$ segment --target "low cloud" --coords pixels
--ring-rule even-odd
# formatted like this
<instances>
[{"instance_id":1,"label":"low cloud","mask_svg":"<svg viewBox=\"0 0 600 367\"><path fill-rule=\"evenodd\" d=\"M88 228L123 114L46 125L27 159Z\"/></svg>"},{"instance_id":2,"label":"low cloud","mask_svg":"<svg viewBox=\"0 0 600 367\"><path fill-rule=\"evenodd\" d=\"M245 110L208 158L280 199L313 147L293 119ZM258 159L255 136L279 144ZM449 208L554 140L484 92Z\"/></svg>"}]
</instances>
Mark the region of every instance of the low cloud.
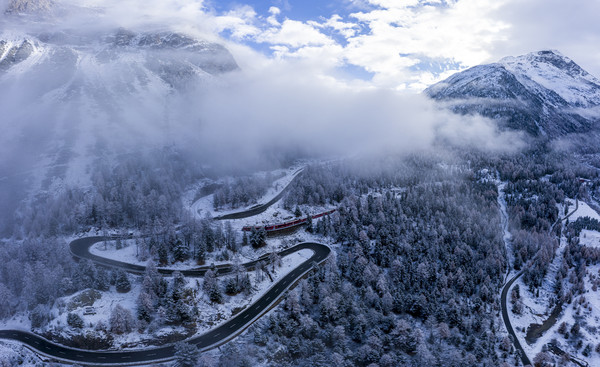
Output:
<instances>
[{"instance_id":1,"label":"low cloud","mask_svg":"<svg viewBox=\"0 0 600 367\"><path fill-rule=\"evenodd\" d=\"M348 155L352 154L403 153L444 148L439 144L448 144L465 148L493 151L508 151L520 148L521 140L519 134L512 132L500 132L493 121L477 116L461 116L449 112L422 95L411 95L387 89L358 88L340 84L314 74L310 68L288 62L280 62L265 69L229 75L223 83L199 93L198 102L193 109L192 115L198 119L198 145L217 155L222 155L231 159L256 156L266 147L276 147L293 150L299 149L320 154Z\"/></svg>"},{"instance_id":2,"label":"low cloud","mask_svg":"<svg viewBox=\"0 0 600 367\"><path fill-rule=\"evenodd\" d=\"M185 88L171 89L158 75L147 72L148 57L129 49L125 57L111 56L105 60L99 60L94 49L80 43L72 55L60 48L52 50L57 62L50 58L21 75L9 73L1 77L0 106L5 117L1 125L7 136L16 136L33 147L36 154L51 151L58 156L65 149L78 156L106 150L130 151L175 144L204 162L216 165L238 162L244 164L259 161L271 152L304 152L316 155L332 155L402 153L441 148L447 144L468 148L496 151L517 150L521 141L517 133L500 132L493 121L474 116L461 116L450 113L423 96L397 92L394 88L377 88L365 83L339 81L325 73L313 58L293 59L269 59L241 45L228 42L227 46L233 50L243 70L218 77L200 77ZM64 14L43 24L46 32L61 30L75 36L69 39L100 42L119 27L130 27L138 32L148 28L173 29L193 36L219 40L214 31L224 19L207 11L202 2L151 1L140 10L137 0L113 1L100 8L97 0L77 3L61 2ZM257 17L251 9L242 7L236 15L226 15L237 19ZM6 143L2 149L4 156L19 156L19 147ZM48 146L52 139L63 141L67 148ZM42 135L31 134L42 126ZM12 24L4 22L5 31Z\"/></svg>"}]
</instances>

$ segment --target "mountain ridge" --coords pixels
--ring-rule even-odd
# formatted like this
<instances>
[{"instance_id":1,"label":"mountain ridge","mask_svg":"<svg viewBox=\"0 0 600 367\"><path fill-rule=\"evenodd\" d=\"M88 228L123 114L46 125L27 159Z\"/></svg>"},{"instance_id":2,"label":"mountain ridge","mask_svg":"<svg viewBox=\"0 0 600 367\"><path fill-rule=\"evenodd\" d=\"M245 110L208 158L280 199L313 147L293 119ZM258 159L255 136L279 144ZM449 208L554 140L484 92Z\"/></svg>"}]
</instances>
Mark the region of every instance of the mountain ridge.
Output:
<instances>
[{"instance_id":1,"label":"mountain ridge","mask_svg":"<svg viewBox=\"0 0 600 367\"><path fill-rule=\"evenodd\" d=\"M455 74L444 80L427 88L424 93L435 100L444 103L453 111L462 114L479 114L499 121L501 128L520 130L537 137L555 138L573 133L586 133L596 129L599 119L595 109L600 108L600 80L591 75L569 58L554 50L543 50L515 57L506 57L495 63L476 66Z\"/></svg>"}]
</instances>

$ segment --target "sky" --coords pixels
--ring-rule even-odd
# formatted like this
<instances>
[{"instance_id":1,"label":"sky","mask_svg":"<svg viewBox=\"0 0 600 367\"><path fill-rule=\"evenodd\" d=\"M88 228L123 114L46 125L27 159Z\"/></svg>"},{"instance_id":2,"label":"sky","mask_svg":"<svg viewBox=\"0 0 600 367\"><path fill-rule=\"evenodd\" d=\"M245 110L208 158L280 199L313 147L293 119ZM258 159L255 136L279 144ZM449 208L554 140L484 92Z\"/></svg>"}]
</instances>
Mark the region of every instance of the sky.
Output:
<instances>
[{"instance_id":1,"label":"sky","mask_svg":"<svg viewBox=\"0 0 600 367\"><path fill-rule=\"evenodd\" d=\"M600 23L596 20L600 10L600 1L590 0L331 0L253 0L227 1L205 0L200 7L212 17L213 27L210 31L237 45L244 45L273 60L292 60L313 65L316 71L339 80L364 81L369 86L411 91L418 91L459 71L475 65L497 61L505 56L514 56L544 49L555 49L570 57L594 75L600 76Z\"/></svg>"},{"instance_id":2,"label":"sky","mask_svg":"<svg viewBox=\"0 0 600 367\"><path fill-rule=\"evenodd\" d=\"M112 22L119 26L135 23L175 24L179 29L226 45L243 69L252 70L281 62L308 67L317 75L354 87L383 88L410 92L418 92L458 71L480 64L494 62L506 56L516 56L539 50L554 49L571 58L592 74L600 77L600 25L596 16L600 13L600 0L303 0L56 0L61 4L98 9L105 17L105 22ZM96 23L98 19L88 20L82 27Z\"/></svg>"}]
</instances>

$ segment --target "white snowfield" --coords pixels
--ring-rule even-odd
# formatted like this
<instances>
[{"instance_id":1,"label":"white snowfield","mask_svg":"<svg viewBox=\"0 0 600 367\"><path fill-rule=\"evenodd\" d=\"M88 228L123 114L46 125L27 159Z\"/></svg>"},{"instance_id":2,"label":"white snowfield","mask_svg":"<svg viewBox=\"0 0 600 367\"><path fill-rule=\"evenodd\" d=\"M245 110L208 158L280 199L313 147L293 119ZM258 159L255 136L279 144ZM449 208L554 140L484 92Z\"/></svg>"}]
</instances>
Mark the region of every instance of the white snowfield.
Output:
<instances>
[{"instance_id":1,"label":"white snowfield","mask_svg":"<svg viewBox=\"0 0 600 367\"><path fill-rule=\"evenodd\" d=\"M592 247L600 247L600 232L585 229L583 230L582 230L579 237L580 239L580 244L585 246Z\"/></svg>"},{"instance_id":2,"label":"white snowfield","mask_svg":"<svg viewBox=\"0 0 600 367\"><path fill-rule=\"evenodd\" d=\"M589 217L600 221L600 215L586 203L580 200L578 202L578 208L569 218L569 222L573 222L582 217ZM569 211L573 210L575 207L575 199L565 199L569 204Z\"/></svg>"}]
</instances>

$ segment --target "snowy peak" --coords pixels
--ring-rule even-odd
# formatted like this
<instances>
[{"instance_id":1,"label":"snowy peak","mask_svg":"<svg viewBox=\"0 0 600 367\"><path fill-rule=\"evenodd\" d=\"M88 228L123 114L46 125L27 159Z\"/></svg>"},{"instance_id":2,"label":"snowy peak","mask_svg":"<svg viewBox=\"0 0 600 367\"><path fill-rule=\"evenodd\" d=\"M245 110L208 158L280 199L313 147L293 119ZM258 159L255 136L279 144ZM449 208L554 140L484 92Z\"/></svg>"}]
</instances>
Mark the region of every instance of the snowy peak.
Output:
<instances>
[{"instance_id":1,"label":"snowy peak","mask_svg":"<svg viewBox=\"0 0 600 367\"><path fill-rule=\"evenodd\" d=\"M107 40L111 43L115 50L142 51L153 53L153 57L158 57L162 63L175 64L190 64L198 67L210 74L218 74L239 69L233 58L227 49L222 45L192 38L184 34L172 32L148 32L137 34L134 32L124 29L119 29L115 34L108 37Z\"/></svg>"},{"instance_id":2,"label":"snowy peak","mask_svg":"<svg viewBox=\"0 0 600 367\"><path fill-rule=\"evenodd\" d=\"M34 51L34 47L33 43L29 40L25 39L16 42L7 40L0 40L0 71L5 71L14 65L18 64L23 61L27 59Z\"/></svg>"},{"instance_id":3,"label":"snowy peak","mask_svg":"<svg viewBox=\"0 0 600 367\"><path fill-rule=\"evenodd\" d=\"M535 136L546 136L553 138L567 134L587 132L594 128L599 119L600 97L600 81L567 57L554 50L544 50L516 57L506 57L496 63L477 66L453 75L447 79L428 88L425 93L434 99L445 102L455 112L466 114L477 113L498 120L502 127L525 131Z\"/></svg>"},{"instance_id":4,"label":"snowy peak","mask_svg":"<svg viewBox=\"0 0 600 367\"><path fill-rule=\"evenodd\" d=\"M600 105L600 81L583 69L569 58L554 50L545 50L517 57L507 57L500 60L501 64L518 78L520 82L535 89L535 83L558 94L567 104L573 107L588 107Z\"/></svg>"}]
</instances>

